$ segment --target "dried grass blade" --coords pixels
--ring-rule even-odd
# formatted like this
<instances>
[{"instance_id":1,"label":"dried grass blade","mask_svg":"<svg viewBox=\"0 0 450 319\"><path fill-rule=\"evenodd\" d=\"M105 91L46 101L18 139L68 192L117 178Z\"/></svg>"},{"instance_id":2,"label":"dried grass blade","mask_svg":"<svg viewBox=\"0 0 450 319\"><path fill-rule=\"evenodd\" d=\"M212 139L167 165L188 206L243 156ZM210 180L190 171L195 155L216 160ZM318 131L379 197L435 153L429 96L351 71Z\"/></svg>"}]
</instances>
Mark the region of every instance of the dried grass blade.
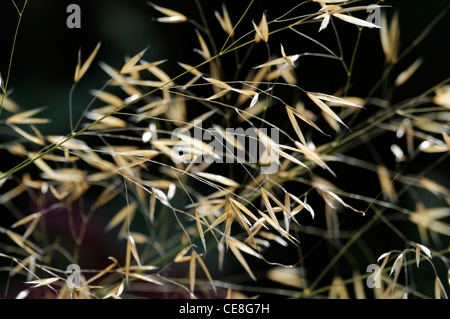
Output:
<instances>
[{"instance_id":1,"label":"dried grass blade","mask_svg":"<svg viewBox=\"0 0 450 319\"><path fill-rule=\"evenodd\" d=\"M128 223L131 223L131 221L134 215L135 211L137 207L137 203L133 202L131 204L127 205L120 210L111 220L106 227L107 232L108 231L112 229L118 225L120 223L128 218Z\"/></svg>"},{"instance_id":2,"label":"dried grass blade","mask_svg":"<svg viewBox=\"0 0 450 319\"><path fill-rule=\"evenodd\" d=\"M272 60L262 64L258 65L254 67L255 69L268 67L272 66L286 63L286 60L283 58L278 58L273 60Z\"/></svg>"},{"instance_id":3,"label":"dried grass blade","mask_svg":"<svg viewBox=\"0 0 450 319\"><path fill-rule=\"evenodd\" d=\"M241 185L240 184L231 179L228 178L220 175L210 173L202 172L197 172L196 175L222 184L228 186L234 187L238 187Z\"/></svg>"},{"instance_id":4,"label":"dried grass blade","mask_svg":"<svg viewBox=\"0 0 450 319\"><path fill-rule=\"evenodd\" d=\"M231 91L229 89L225 89L225 90L220 91L217 93L207 98L206 100L210 101L213 100L218 99L218 98L223 96L227 94L227 93Z\"/></svg>"},{"instance_id":5,"label":"dried grass blade","mask_svg":"<svg viewBox=\"0 0 450 319\"><path fill-rule=\"evenodd\" d=\"M182 89L185 90L190 87L202 77L202 76L201 72L200 74L195 75L190 81L183 85Z\"/></svg>"},{"instance_id":6,"label":"dried grass blade","mask_svg":"<svg viewBox=\"0 0 450 319\"><path fill-rule=\"evenodd\" d=\"M85 282L88 284L103 276L108 273L115 267L117 266L117 263L114 262L114 263L110 265L105 268L100 272L94 276L90 278Z\"/></svg>"},{"instance_id":7,"label":"dried grass blade","mask_svg":"<svg viewBox=\"0 0 450 319\"><path fill-rule=\"evenodd\" d=\"M251 224L248 220L237 207L232 204L230 206L234 215L235 216L237 217L241 225L245 230L249 236L249 237L253 239L253 235L250 230Z\"/></svg>"},{"instance_id":8,"label":"dried grass blade","mask_svg":"<svg viewBox=\"0 0 450 319\"><path fill-rule=\"evenodd\" d=\"M437 276L436 275L435 284L435 290L434 288L435 295L435 299L441 299L441 297L444 297L446 299L448 299L448 297L444 287L439 277Z\"/></svg>"},{"instance_id":9,"label":"dried grass blade","mask_svg":"<svg viewBox=\"0 0 450 319\"><path fill-rule=\"evenodd\" d=\"M113 79L120 85L122 86L124 91L130 96L141 96L141 92L129 84L128 80L126 78L119 74L119 72L105 63L101 61L99 64L102 69Z\"/></svg>"},{"instance_id":10,"label":"dried grass blade","mask_svg":"<svg viewBox=\"0 0 450 319\"><path fill-rule=\"evenodd\" d=\"M35 264L36 257L33 255L29 255L24 259L20 262L17 261L17 266L16 266L11 270L10 275L13 276L23 269L27 270L28 274L27 276L27 280L31 280L31 274L35 274L35 270L36 262ZM28 267L28 271L26 267L29 263L30 266Z\"/></svg>"},{"instance_id":11,"label":"dried grass blade","mask_svg":"<svg viewBox=\"0 0 450 319\"><path fill-rule=\"evenodd\" d=\"M437 195L449 195L450 193L450 192L448 189L441 185L431 180L424 177L423 177L421 178L420 179L420 183L424 188L433 193Z\"/></svg>"},{"instance_id":12,"label":"dried grass blade","mask_svg":"<svg viewBox=\"0 0 450 319\"><path fill-rule=\"evenodd\" d=\"M230 244L230 242L233 242L233 245L240 250L259 259L262 259L262 256L248 246L242 242L232 237L229 237L228 240L228 244Z\"/></svg>"},{"instance_id":13,"label":"dried grass blade","mask_svg":"<svg viewBox=\"0 0 450 319\"><path fill-rule=\"evenodd\" d=\"M211 223L210 227L213 229L216 227L228 218L228 214L229 213L225 212L218 217Z\"/></svg>"},{"instance_id":14,"label":"dried grass blade","mask_svg":"<svg viewBox=\"0 0 450 319\"><path fill-rule=\"evenodd\" d=\"M141 62L142 64L131 67L128 71L128 73L132 73L137 72L148 69L152 67L157 66L167 61L167 59L162 59L164 60L161 60L153 62ZM128 79L130 82L130 84L136 84L138 83L134 81L139 81L139 78L128 78ZM144 83L147 81L142 81L144 82L138 82L140 83ZM164 84L165 83L161 83L160 86Z\"/></svg>"},{"instance_id":15,"label":"dried grass blade","mask_svg":"<svg viewBox=\"0 0 450 319\"><path fill-rule=\"evenodd\" d=\"M295 67L295 65L291 57L292 56L286 56L284 48L280 43L281 48L281 52L282 56L285 61L286 62L293 67Z\"/></svg>"},{"instance_id":16,"label":"dried grass blade","mask_svg":"<svg viewBox=\"0 0 450 319\"><path fill-rule=\"evenodd\" d=\"M230 237L226 239L227 243L230 248L232 252L253 280L257 280L255 276L251 270L248 264L243 256L240 252L238 248L235 246L233 241L230 241Z\"/></svg>"},{"instance_id":17,"label":"dried grass blade","mask_svg":"<svg viewBox=\"0 0 450 319\"><path fill-rule=\"evenodd\" d=\"M260 211L257 212L263 217L263 219L266 221L276 230L284 237L290 241L290 242L294 243L294 242L290 235L282 228L273 221L271 217L267 215Z\"/></svg>"},{"instance_id":18,"label":"dried grass blade","mask_svg":"<svg viewBox=\"0 0 450 319\"><path fill-rule=\"evenodd\" d=\"M288 114L289 119L297 135L302 143L306 145L306 141L302 132L295 117L293 111L286 107L286 110Z\"/></svg>"},{"instance_id":19,"label":"dried grass blade","mask_svg":"<svg viewBox=\"0 0 450 319\"><path fill-rule=\"evenodd\" d=\"M111 289L109 293L104 296L103 299L107 299L111 297L112 297L115 299L121 299L120 296L122 293L124 289L124 285L123 281L119 284L118 284Z\"/></svg>"},{"instance_id":20,"label":"dried grass blade","mask_svg":"<svg viewBox=\"0 0 450 319\"><path fill-rule=\"evenodd\" d=\"M115 95L104 91L96 90L91 90L91 94L98 98L102 101L110 105L117 107L121 107L123 104L123 100L118 97Z\"/></svg>"},{"instance_id":21,"label":"dried grass blade","mask_svg":"<svg viewBox=\"0 0 450 319\"><path fill-rule=\"evenodd\" d=\"M154 218L156 205L156 198L155 193L153 190L150 195L149 204L149 218L152 223L154 222Z\"/></svg>"},{"instance_id":22,"label":"dried grass blade","mask_svg":"<svg viewBox=\"0 0 450 319\"><path fill-rule=\"evenodd\" d=\"M379 164L377 167L377 171L380 184L384 197L388 199L392 202L396 201L397 199L397 194L395 190L395 188L391 179L390 174L388 170L384 164Z\"/></svg>"},{"instance_id":23,"label":"dried grass blade","mask_svg":"<svg viewBox=\"0 0 450 319\"><path fill-rule=\"evenodd\" d=\"M444 132L442 133L443 137L444 140L447 145L447 146L450 150L450 136Z\"/></svg>"},{"instance_id":24,"label":"dried grass blade","mask_svg":"<svg viewBox=\"0 0 450 319\"><path fill-rule=\"evenodd\" d=\"M333 176L337 176L320 156L319 154L312 150L308 147L296 141L294 143L298 148L305 156L308 159L312 161L324 169L328 170Z\"/></svg>"},{"instance_id":25,"label":"dried grass blade","mask_svg":"<svg viewBox=\"0 0 450 319\"><path fill-rule=\"evenodd\" d=\"M339 203L345 207L350 209L354 211L363 214L361 215L365 215L365 212L360 210L358 210L349 205L342 200L339 196L334 193L330 191L325 191L325 193L326 193L333 198L333 199L338 201Z\"/></svg>"},{"instance_id":26,"label":"dried grass blade","mask_svg":"<svg viewBox=\"0 0 450 319\"><path fill-rule=\"evenodd\" d=\"M179 23L187 21L187 17L180 13L176 11L167 8L161 7L149 1L146 2L155 9L167 16L168 17L157 18L156 20L160 22L173 23Z\"/></svg>"},{"instance_id":27,"label":"dried grass blade","mask_svg":"<svg viewBox=\"0 0 450 319\"><path fill-rule=\"evenodd\" d=\"M29 237L30 235L34 230L38 224L39 223L39 219L35 219L33 220L32 220L26 229L26 230L23 235L24 240L25 239Z\"/></svg>"},{"instance_id":28,"label":"dried grass blade","mask_svg":"<svg viewBox=\"0 0 450 319\"><path fill-rule=\"evenodd\" d=\"M206 243L203 229L202 228L201 222L200 220L199 213L197 209L195 209L195 217L197 229L203 246L206 253Z\"/></svg>"},{"instance_id":29,"label":"dried grass blade","mask_svg":"<svg viewBox=\"0 0 450 319\"><path fill-rule=\"evenodd\" d=\"M136 246L135 240L132 235L129 235L127 239L127 245L131 246L130 247L130 250L139 267L141 267L141 265L139 255Z\"/></svg>"},{"instance_id":30,"label":"dried grass blade","mask_svg":"<svg viewBox=\"0 0 450 319\"><path fill-rule=\"evenodd\" d=\"M34 213L27 216L21 219L12 225L11 228L15 228L19 226L30 222L36 219L39 219L42 215L42 213L40 212L36 213Z\"/></svg>"},{"instance_id":31,"label":"dried grass blade","mask_svg":"<svg viewBox=\"0 0 450 319\"><path fill-rule=\"evenodd\" d=\"M285 247L289 246L288 245L288 243L283 239L279 236L269 232L265 231L259 231L258 233L260 236L269 240L272 240Z\"/></svg>"},{"instance_id":32,"label":"dried grass blade","mask_svg":"<svg viewBox=\"0 0 450 319\"><path fill-rule=\"evenodd\" d=\"M291 112L303 121L305 122L320 132L325 135L325 133L311 120L306 116L296 109L290 106L286 105L285 106L287 111L290 112Z\"/></svg>"},{"instance_id":33,"label":"dried grass blade","mask_svg":"<svg viewBox=\"0 0 450 319\"><path fill-rule=\"evenodd\" d=\"M231 89L231 86L224 82L223 81L211 78L208 78L204 77L205 80L214 85L220 88L227 90L227 89Z\"/></svg>"},{"instance_id":34,"label":"dried grass blade","mask_svg":"<svg viewBox=\"0 0 450 319\"><path fill-rule=\"evenodd\" d=\"M226 146L231 145L236 149L237 149L241 151L245 151L244 147L242 145L239 141L234 134L231 133L216 125L212 125L215 130L215 132L219 133L225 140L227 142ZM236 185L239 186L239 185L240 184Z\"/></svg>"},{"instance_id":35,"label":"dried grass blade","mask_svg":"<svg viewBox=\"0 0 450 319\"><path fill-rule=\"evenodd\" d=\"M390 277L394 272L394 277L392 287L392 293L393 291L395 286L395 282L396 283L403 264L403 253L401 253L396 259L392 267L390 274Z\"/></svg>"},{"instance_id":36,"label":"dried grass blade","mask_svg":"<svg viewBox=\"0 0 450 319\"><path fill-rule=\"evenodd\" d=\"M329 293L329 299L349 299L349 295L346 287L341 277L339 276L335 276L332 281L331 286Z\"/></svg>"},{"instance_id":37,"label":"dried grass blade","mask_svg":"<svg viewBox=\"0 0 450 319\"><path fill-rule=\"evenodd\" d=\"M222 5L223 13L223 17L216 11L214 12L216 17L224 31L226 32L228 36L232 37L234 36L234 32L232 23L227 10L225 6L225 4Z\"/></svg>"},{"instance_id":38,"label":"dried grass blade","mask_svg":"<svg viewBox=\"0 0 450 319\"><path fill-rule=\"evenodd\" d=\"M362 108L362 106L354 103L349 100L350 99L345 99L341 98L331 95L320 93L314 92L316 93L313 93L317 98L333 103L333 105L349 106L352 107Z\"/></svg>"},{"instance_id":39,"label":"dried grass blade","mask_svg":"<svg viewBox=\"0 0 450 319\"><path fill-rule=\"evenodd\" d=\"M2 107L8 111L12 113L16 113L20 111L20 109L19 105L8 97L9 93L10 92L6 92L6 94L4 94L0 93L0 101L2 101L3 102Z\"/></svg>"},{"instance_id":40,"label":"dried grass blade","mask_svg":"<svg viewBox=\"0 0 450 319\"><path fill-rule=\"evenodd\" d=\"M190 290L191 294L195 293L194 292L195 285L196 267L196 257L197 253L194 251L192 251L190 258L189 270L189 274Z\"/></svg>"},{"instance_id":41,"label":"dried grass blade","mask_svg":"<svg viewBox=\"0 0 450 319\"><path fill-rule=\"evenodd\" d=\"M84 141L74 138L69 139L71 140L64 141L68 138L66 136L54 135L50 135L52 136L47 136L47 140L51 143L56 145L61 143L65 141L61 146L62 147L70 149L85 150L90 150L90 148Z\"/></svg>"},{"instance_id":42,"label":"dried grass blade","mask_svg":"<svg viewBox=\"0 0 450 319\"><path fill-rule=\"evenodd\" d=\"M33 116L39 112L41 112L46 107L41 107L39 108L38 108L22 112L14 114L8 118L6 119L6 123L11 124L42 124L47 123L50 121L47 119L39 118L35 118L31 117Z\"/></svg>"},{"instance_id":43,"label":"dried grass blade","mask_svg":"<svg viewBox=\"0 0 450 319\"><path fill-rule=\"evenodd\" d=\"M145 275L137 273L130 273L129 276L143 281L159 285L164 285L164 283L163 282L158 280L153 276L149 275Z\"/></svg>"},{"instance_id":44,"label":"dried grass blade","mask_svg":"<svg viewBox=\"0 0 450 319\"><path fill-rule=\"evenodd\" d=\"M332 15L342 20L355 25L360 26L371 28L379 28L381 27L376 24L372 23L366 20L359 19L349 15L337 13L335 13Z\"/></svg>"},{"instance_id":45,"label":"dried grass blade","mask_svg":"<svg viewBox=\"0 0 450 319\"><path fill-rule=\"evenodd\" d=\"M175 256L174 261L176 263L186 262L186 261L190 260L191 257L189 256L185 256L187 252L191 249L191 246L188 246L184 248Z\"/></svg>"},{"instance_id":46,"label":"dried grass blade","mask_svg":"<svg viewBox=\"0 0 450 319\"><path fill-rule=\"evenodd\" d=\"M123 74L126 73L130 73L134 71L133 69L145 53L147 51L148 47L146 48L135 55L126 62L123 66L119 73Z\"/></svg>"},{"instance_id":47,"label":"dried grass blade","mask_svg":"<svg viewBox=\"0 0 450 319\"><path fill-rule=\"evenodd\" d=\"M263 40L263 42L267 43L269 38L269 30L267 21L265 13L264 12L261 20L258 26L259 31L261 39Z\"/></svg>"},{"instance_id":48,"label":"dried grass blade","mask_svg":"<svg viewBox=\"0 0 450 319\"><path fill-rule=\"evenodd\" d=\"M94 49L88 58L81 67L81 49L79 50L78 57L78 61L75 72L74 78L74 82L77 83L83 76L86 72L90 66L96 55L100 47L101 43L102 42L99 42Z\"/></svg>"},{"instance_id":49,"label":"dried grass blade","mask_svg":"<svg viewBox=\"0 0 450 319\"><path fill-rule=\"evenodd\" d=\"M381 28L379 29L380 35L380 40L382 47L384 53L387 61L389 61L389 58L392 54L392 49L390 45L388 30L388 24L386 16L386 15L383 11L383 14L381 14L380 21L380 26Z\"/></svg>"},{"instance_id":50,"label":"dried grass blade","mask_svg":"<svg viewBox=\"0 0 450 319\"><path fill-rule=\"evenodd\" d=\"M323 5L327 3L341 3L349 1L350 0L313 0L313 2L318 2L322 5Z\"/></svg>"},{"instance_id":51,"label":"dried grass blade","mask_svg":"<svg viewBox=\"0 0 450 319\"><path fill-rule=\"evenodd\" d=\"M210 59L211 57L211 55L207 45L204 39L198 30L196 30L197 36L200 44L201 50L197 50L202 57L206 60Z\"/></svg>"},{"instance_id":52,"label":"dried grass blade","mask_svg":"<svg viewBox=\"0 0 450 319\"><path fill-rule=\"evenodd\" d=\"M32 248L27 245L28 241L24 238L18 234L9 230L7 230L6 233L17 245L26 251L31 255L35 255L37 254Z\"/></svg>"},{"instance_id":53,"label":"dried grass blade","mask_svg":"<svg viewBox=\"0 0 450 319\"><path fill-rule=\"evenodd\" d=\"M300 268L290 268L279 266L271 269L267 272L267 278L271 280L291 287L300 288L305 288L305 280L301 274L302 272Z\"/></svg>"},{"instance_id":54,"label":"dried grass blade","mask_svg":"<svg viewBox=\"0 0 450 319\"><path fill-rule=\"evenodd\" d=\"M179 62L177 63L187 71L196 76L202 75L202 73L196 68L188 64L183 63Z\"/></svg>"},{"instance_id":55,"label":"dried grass blade","mask_svg":"<svg viewBox=\"0 0 450 319\"><path fill-rule=\"evenodd\" d=\"M194 150L200 151L200 154L206 154L211 156L216 157L215 150L208 144L204 143L204 142L189 136L182 134L177 134L177 135L180 139L181 140L193 148L194 149L190 151L196 151Z\"/></svg>"},{"instance_id":56,"label":"dried grass blade","mask_svg":"<svg viewBox=\"0 0 450 319\"><path fill-rule=\"evenodd\" d=\"M296 158L292 156L278 148L274 148L273 150L278 154L283 157L290 161L307 169L310 170L309 167ZM284 146L279 145L282 147Z\"/></svg>"},{"instance_id":57,"label":"dried grass blade","mask_svg":"<svg viewBox=\"0 0 450 319\"><path fill-rule=\"evenodd\" d=\"M118 152L121 155L129 157L135 157L140 158L151 159L157 156L159 153L158 151L147 149L141 149L137 150L133 150Z\"/></svg>"},{"instance_id":58,"label":"dried grass blade","mask_svg":"<svg viewBox=\"0 0 450 319\"><path fill-rule=\"evenodd\" d=\"M422 64L423 60L422 58L419 58L404 71L400 73L396 79L395 80L395 84L396 86L400 86L404 84L417 70L420 66Z\"/></svg>"},{"instance_id":59,"label":"dried grass blade","mask_svg":"<svg viewBox=\"0 0 450 319\"><path fill-rule=\"evenodd\" d=\"M101 120L101 123L99 123L91 127L91 129L95 129L114 128L123 128L127 127L127 122L117 117L110 115L112 116L103 117L106 116L102 114L95 111L91 111L86 113L85 116L90 119L94 121L98 121Z\"/></svg>"},{"instance_id":60,"label":"dried grass blade","mask_svg":"<svg viewBox=\"0 0 450 319\"><path fill-rule=\"evenodd\" d=\"M358 272L360 271L355 270L353 273L353 278L355 278L355 280L353 283L354 290L356 299L366 299L363 282L362 282L360 273Z\"/></svg>"},{"instance_id":61,"label":"dried grass blade","mask_svg":"<svg viewBox=\"0 0 450 319\"><path fill-rule=\"evenodd\" d=\"M430 249L425 246L421 244L417 244L417 246L419 249L421 251L428 257L431 259L432 257Z\"/></svg>"},{"instance_id":62,"label":"dried grass blade","mask_svg":"<svg viewBox=\"0 0 450 319\"><path fill-rule=\"evenodd\" d=\"M173 83L171 77L165 72L162 69L155 65L154 65L146 69L160 80L167 86L173 86Z\"/></svg>"},{"instance_id":63,"label":"dried grass blade","mask_svg":"<svg viewBox=\"0 0 450 319\"><path fill-rule=\"evenodd\" d=\"M307 92L308 97L320 108L327 114L331 116L332 118L346 127L347 127L339 117L332 111L330 107L323 102L316 94L317 93Z\"/></svg>"},{"instance_id":64,"label":"dried grass blade","mask_svg":"<svg viewBox=\"0 0 450 319\"><path fill-rule=\"evenodd\" d=\"M208 279L215 293L217 293L216 287L213 280L211 275L206 266L206 265L200 256L196 253L196 258L202 268Z\"/></svg>"},{"instance_id":65,"label":"dried grass blade","mask_svg":"<svg viewBox=\"0 0 450 319\"><path fill-rule=\"evenodd\" d=\"M52 277L48 278L41 279L25 282L27 284L34 284L36 285L32 287L35 288L43 286L49 285L61 279L56 277L55 277Z\"/></svg>"},{"instance_id":66,"label":"dried grass blade","mask_svg":"<svg viewBox=\"0 0 450 319\"><path fill-rule=\"evenodd\" d=\"M39 137L37 137L30 134L12 124L8 125L19 134L28 140L36 144L43 146L45 142L43 142L45 141L38 136Z\"/></svg>"},{"instance_id":67,"label":"dried grass blade","mask_svg":"<svg viewBox=\"0 0 450 319\"><path fill-rule=\"evenodd\" d=\"M234 199L230 197L228 197L228 199L232 205L234 205L247 215L257 222L258 222L259 219L246 207L242 204Z\"/></svg>"}]
</instances>

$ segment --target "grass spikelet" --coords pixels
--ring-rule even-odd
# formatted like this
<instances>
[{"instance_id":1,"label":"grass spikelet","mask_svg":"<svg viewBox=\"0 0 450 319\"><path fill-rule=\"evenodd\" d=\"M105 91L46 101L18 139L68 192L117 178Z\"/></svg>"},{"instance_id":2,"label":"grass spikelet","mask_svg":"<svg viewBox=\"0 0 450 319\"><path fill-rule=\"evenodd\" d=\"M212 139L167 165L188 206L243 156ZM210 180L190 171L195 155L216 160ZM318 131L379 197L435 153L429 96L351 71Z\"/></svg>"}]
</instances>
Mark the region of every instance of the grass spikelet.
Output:
<instances>
[{"instance_id":1,"label":"grass spikelet","mask_svg":"<svg viewBox=\"0 0 450 319\"><path fill-rule=\"evenodd\" d=\"M180 13L176 11L167 8L161 7L149 1L146 2L155 9L167 16L168 17L161 17L156 19L156 21L166 23L181 23L187 21L187 17Z\"/></svg>"},{"instance_id":2,"label":"grass spikelet","mask_svg":"<svg viewBox=\"0 0 450 319\"><path fill-rule=\"evenodd\" d=\"M96 90L92 90L91 93L98 98L104 102L110 105L117 107L119 107L123 105L123 100L114 95L110 93L103 91Z\"/></svg>"},{"instance_id":3,"label":"grass spikelet","mask_svg":"<svg viewBox=\"0 0 450 319\"><path fill-rule=\"evenodd\" d=\"M40 107L42 108L38 108L14 114L7 119L6 122L10 124L44 124L49 122L49 120L47 119L39 118L35 118L31 117L33 116L39 112L41 112L44 108Z\"/></svg>"},{"instance_id":4,"label":"grass spikelet","mask_svg":"<svg viewBox=\"0 0 450 319\"><path fill-rule=\"evenodd\" d=\"M80 81L89 68L95 57L96 56L101 45L101 42L99 42L86 60L83 64L82 66L81 63L81 49L79 50L78 55L78 62L76 66L74 77L74 82L76 83Z\"/></svg>"},{"instance_id":5,"label":"grass spikelet","mask_svg":"<svg viewBox=\"0 0 450 319\"><path fill-rule=\"evenodd\" d=\"M221 26L228 36L233 37L234 35L234 29L230 18L227 10L225 4L222 5L223 16L220 15L218 11L215 11L214 13Z\"/></svg>"},{"instance_id":6,"label":"grass spikelet","mask_svg":"<svg viewBox=\"0 0 450 319\"><path fill-rule=\"evenodd\" d=\"M422 64L423 60L422 58L419 58L405 70L400 73L395 80L395 84L396 86L400 86L404 84L408 79L412 77L412 76L417 70L420 66Z\"/></svg>"},{"instance_id":7,"label":"grass spikelet","mask_svg":"<svg viewBox=\"0 0 450 319\"><path fill-rule=\"evenodd\" d=\"M255 31L256 31L255 36L255 42L257 43L262 40L263 42L267 43L269 39L269 30L267 21L265 13L263 13L262 17L259 24L257 25L252 21Z\"/></svg>"},{"instance_id":8,"label":"grass spikelet","mask_svg":"<svg viewBox=\"0 0 450 319\"><path fill-rule=\"evenodd\" d=\"M147 64L136 66L136 65L143 56L147 50L149 48L146 48L132 57L125 63L120 71L121 74L131 73L145 69L149 67L149 65Z\"/></svg>"},{"instance_id":9,"label":"grass spikelet","mask_svg":"<svg viewBox=\"0 0 450 319\"><path fill-rule=\"evenodd\" d=\"M197 29L196 31L197 37L200 44L200 50L197 50L198 53L206 60L210 59L211 58L211 54L207 45L203 37L199 31Z\"/></svg>"},{"instance_id":10,"label":"grass spikelet","mask_svg":"<svg viewBox=\"0 0 450 319\"><path fill-rule=\"evenodd\" d=\"M390 63L396 61L397 55L399 48L399 42L400 36L398 12L396 12L393 16L389 25L387 19L385 13L382 14L380 20L380 37L383 50L385 54L386 61Z\"/></svg>"},{"instance_id":11,"label":"grass spikelet","mask_svg":"<svg viewBox=\"0 0 450 319\"><path fill-rule=\"evenodd\" d=\"M349 294L345 284L340 276L335 276L331 284L332 286L329 292L329 294L328 298L331 299L349 299Z\"/></svg>"},{"instance_id":12,"label":"grass spikelet","mask_svg":"<svg viewBox=\"0 0 450 319\"><path fill-rule=\"evenodd\" d=\"M29 242L24 238L18 234L9 230L6 230L6 233L10 239L14 241L17 245L23 249L31 255L37 255L37 252L33 249L30 246L30 242Z\"/></svg>"},{"instance_id":13,"label":"grass spikelet","mask_svg":"<svg viewBox=\"0 0 450 319\"><path fill-rule=\"evenodd\" d=\"M403 253L400 253L395 260L391 270L390 275L394 274L394 276L392 288L392 292L394 291L395 283L396 283L402 267L403 265L403 261L404 257Z\"/></svg>"},{"instance_id":14,"label":"grass spikelet","mask_svg":"<svg viewBox=\"0 0 450 319\"><path fill-rule=\"evenodd\" d=\"M240 242L236 240L230 240L230 237L226 239L226 241L230 249L239 262L242 266L247 272L252 279L256 281L257 280L255 276L249 266L242 254L241 254L239 250L235 245L236 242Z\"/></svg>"},{"instance_id":15,"label":"grass spikelet","mask_svg":"<svg viewBox=\"0 0 450 319\"><path fill-rule=\"evenodd\" d=\"M204 234L200 219L198 210L196 208L195 211L195 218L198 231L198 232L200 236L201 241L205 251L206 253L206 243Z\"/></svg>"},{"instance_id":16,"label":"grass spikelet","mask_svg":"<svg viewBox=\"0 0 450 319\"><path fill-rule=\"evenodd\" d=\"M383 195L385 198L393 202L397 201L397 194L395 190L395 188L392 182L391 175L388 170L383 164L379 164L377 167L377 171L380 184Z\"/></svg>"},{"instance_id":17,"label":"grass spikelet","mask_svg":"<svg viewBox=\"0 0 450 319\"><path fill-rule=\"evenodd\" d=\"M191 296L193 296L194 292L195 285L196 267L196 257L197 253L194 251L193 250L190 257L189 270L189 279Z\"/></svg>"},{"instance_id":18,"label":"grass spikelet","mask_svg":"<svg viewBox=\"0 0 450 319\"><path fill-rule=\"evenodd\" d=\"M323 98L323 95L311 92L307 92L308 97L324 112L328 115L333 119L343 125L346 126L342 120L336 114L336 113L331 110L331 108L322 101L321 98Z\"/></svg>"},{"instance_id":19,"label":"grass spikelet","mask_svg":"<svg viewBox=\"0 0 450 319\"><path fill-rule=\"evenodd\" d=\"M114 215L114 216L110 221L106 227L106 230L110 230L114 228L122 222L127 222L125 223L129 224L133 218L137 205L135 202L130 203L132 204L127 205Z\"/></svg>"},{"instance_id":20,"label":"grass spikelet","mask_svg":"<svg viewBox=\"0 0 450 319\"><path fill-rule=\"evenodd\" d=\"M35 220L39 220L39 219L42 215L42 213L38 212L39 213L34 213L27 216L21 219L12 225L11 224L11 228L15 228L21 225L22 225L26 224Z\"/></svg>"},{"instance_id":21,"label":"grass spikelet","mask_svg":"<svg viewBox=\"0 0 450 319\"><path fill-rule=\"evenodd\" d=\"M35 288L50 285L53 283L58 282L56 281L60 280L60 279L56 277L49 277L51 278L47 278L35 280L27 282L25 283L28 284L34 284L33 288Z\"/></svg>"},{"instance_id":22,"label":"grass spikelet","mask_svg":"<svg viewBox=\"0 0 450 319\"><path fill-rule=\"evenodd\" d=\"M28 140L38 145L39 145L43 146L45 142L40 136L35 136L30 134L26 132L20 128L12 124L10 124L10 127L20 135L27 139Z\"/></svg>"},{"instance_id":23,"label":"grass spikelet","mask_svg":"<svg viewBox=\"0 0 450 319\"><path fill-rule=\"evenodd\" d=\"M439 277L436 276L435 283L434 291L435 299L441 299L442 296L444 299L448 299L448 297L444 287Z\"/></svg>"},{"instance_id":24,"label":"grass spikelet","mask_svg":"<svg viewBox=\"0 0 450 319\"><path fill-rule=\"evenodd\" d=\"M298 288L304 288L306 283L304 278L303 278L301 269L297 267L290 268L286 268L281 266L276 266L268 271L267 274L268 279L282 284L288 286Z\"/></svg>"}]
</instances>

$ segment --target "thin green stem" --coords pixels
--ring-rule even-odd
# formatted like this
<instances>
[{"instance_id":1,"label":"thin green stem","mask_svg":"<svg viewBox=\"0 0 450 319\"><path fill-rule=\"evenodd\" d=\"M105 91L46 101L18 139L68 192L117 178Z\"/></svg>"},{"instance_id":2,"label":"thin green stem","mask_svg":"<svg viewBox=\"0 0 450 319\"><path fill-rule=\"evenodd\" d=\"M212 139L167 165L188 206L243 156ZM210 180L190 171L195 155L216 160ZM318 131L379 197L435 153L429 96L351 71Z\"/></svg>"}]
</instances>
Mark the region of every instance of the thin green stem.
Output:
<instances>
[{"instance_id":1,"label":"thin green stem","mask_svg":"<svg viewBox=\"0 0 450 319\"><path fill-rule=\"evenodd\" d=\"M25 0L25 2L21 11L19 11L17 6L13 0L14 5L17 11L18 11L19 17L18 21L14 35L13 41L8 68L4 87L2 84L2 90L3 92L0 103L0 117L3 108L4 98L5 100L6 92L8 87L11 71L14 53L16 45L19 28L21 24L23 13L25 9L28 2L28 0Z\"/></svg>"}]
</instances>

